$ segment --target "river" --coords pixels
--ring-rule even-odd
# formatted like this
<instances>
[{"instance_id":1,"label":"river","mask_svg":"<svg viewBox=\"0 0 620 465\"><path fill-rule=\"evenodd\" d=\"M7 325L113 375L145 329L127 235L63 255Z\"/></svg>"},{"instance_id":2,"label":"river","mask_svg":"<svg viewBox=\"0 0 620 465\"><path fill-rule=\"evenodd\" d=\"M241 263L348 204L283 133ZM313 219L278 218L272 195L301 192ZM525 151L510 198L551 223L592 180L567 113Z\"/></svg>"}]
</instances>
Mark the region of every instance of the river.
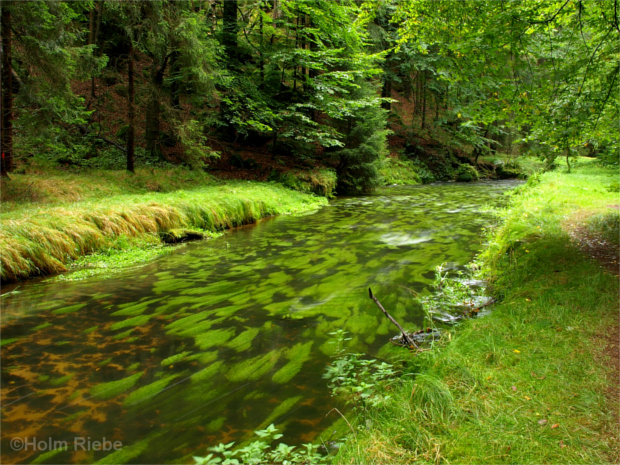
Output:
<instances>
[{"instance_id":1,"label":"river","mask_svg":"<svg viewBox=\"0 0 620 465\"><path fill-rule=\"evenodd\" d=\"M208 446L250 438L253 431L275 422L289 445L314 441L339 418L326 414L338 404L331 396L322 375L335 350L333 332L342 329L350 333L349 349L384 358L401 349L387 342L395 330L367 295L369 285L388 311L409 330L420 329L424 316L411 291L428 294L436 266L445 263L457 268L467 264L482 247L483 229L493 217L486 207L503 203L503 193L517 184L513 181L485 181L470 184L444 183L422 186L385 188L370 196L339 198L315 213L273 218L231 231L219 238L178 247L174 252L150 263L105 277L95 277L75 282L33 281L2 297L2 463L92 463L101 459L121 463L193 463L192 455L205 455ZM105 440L120 450L92 450L88 442Z\"/></svg>"}]
</instances>

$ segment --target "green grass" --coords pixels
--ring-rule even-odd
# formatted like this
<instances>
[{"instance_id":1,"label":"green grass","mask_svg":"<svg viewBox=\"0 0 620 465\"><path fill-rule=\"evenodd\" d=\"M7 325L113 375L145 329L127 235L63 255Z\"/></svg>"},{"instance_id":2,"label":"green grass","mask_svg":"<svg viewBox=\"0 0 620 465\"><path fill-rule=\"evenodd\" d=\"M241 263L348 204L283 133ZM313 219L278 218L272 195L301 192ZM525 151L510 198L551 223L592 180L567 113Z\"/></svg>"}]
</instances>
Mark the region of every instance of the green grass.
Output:
<instances>
[{"instance_id":1,"label":"green grass","mask_svg":"<svg viewBox=\"0 0 620 465\"><path fill-rule=\"evenodd\" d=\"M12 173L10 182L3 181L1 193L2 211L6 212L30 208L34 205L55 205L129 194L144 194L154 192L166 193L186 189L218 184L216 179L202 171L191 171L180 167L160 168L139 168L134 175L124 170L60 169L52 165L36 165L28 167L28 173L22 174Z\"/></svg>"},{"instance_id":2,"label":"green grass","mask_svg":"<svg viewBox=\"0 0 620 465\"><path fill-rule=\"evenodd\" d=\"M571 243L565 230L572 217L586 212L606 212L606 205L618 203L617 195L604 189L618 173L584 164L569 174L563 169L533 177L512 198L501 225L493 234L491 245L482 257L494 294L501 299L489 315L468 321L459 326L432 351L407 357L405 372L416 376L403 376L403 381L387 393L393 397L367 414L365 425L355 439L348 441L336 457L338 463L459 463L484 464L515 463L618 463L618 402L605 394L617 392L605 353L605 336L618 321L618 280L581 254Z\"/></svg>"},{"instance_id":3,"label":"green grass","mask_svg":"<svg viewBox=\"0 0 620 465\"><path fill-rule=\"evenodd\" d=\"M14 281L42 274L53 274L67 270L74 261L94 253L100 254L83 260L77 265L91 264L96 269L98 260L106 265L111 261L119 266L128 252L137 255L130 261L143 260L161 253L154 238L162 233L175 229L190 229L214 233L232 227L250 223L267 216L308 211L326 204L326 199L286 189L276 184L238 181L188 188L166 192L142 192L140 186L126 189L141 191L134 194L113 195L127 186L110 181L109 191L90 188L88 197L78 202L70 201L60 195L55 196L53 201L42 205L36 202L3 205L3 212L0 216L1 277L3 281ZM81 185L91 181L98 186L105 186L106 181L96 180L100 173L74 175ZM73 182L71 176L62 190L64 180L56 179L58 190L68 191ZM153 175L157 179L167 176L167 172L162 170ZM17 178L3 184L3 195L6 185L15 182ZM178 173L170 178L178 179ZM169 186L176 185L169 180Z\"/></svg>"}]
</instances>

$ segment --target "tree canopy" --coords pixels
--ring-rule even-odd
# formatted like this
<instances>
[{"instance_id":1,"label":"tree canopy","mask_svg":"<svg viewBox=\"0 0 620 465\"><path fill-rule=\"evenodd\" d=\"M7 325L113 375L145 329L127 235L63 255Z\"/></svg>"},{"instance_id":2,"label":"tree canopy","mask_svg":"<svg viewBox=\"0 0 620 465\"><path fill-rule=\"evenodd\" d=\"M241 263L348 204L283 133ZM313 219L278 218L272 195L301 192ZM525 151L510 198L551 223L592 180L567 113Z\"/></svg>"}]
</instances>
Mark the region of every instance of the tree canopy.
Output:
<instances>
[{"instance_id":1,"label":"tree canopy","mask_svg":"<svg viewBox=\"0 0 620 465\"><path fill-rule=\"evenodd\" d=\"M389 133L429 139L437 130L449 135L450 142L475 158L516 143L523 151L546 158L550 163L561 154L569 158L578 152L615 158L618 148L618 1L560 0L483 1L417 0L245 0L141 1L95 0L75 1L2 1L3 89L2 137L3 175L32 156L71 164L117 167L122 159L136 154L138 164L179 163L194 169L207 169L223 154L231 155L240 144L301 166L322 166L337 173L339 192L370 192L380 181L377 168L388 152Z\"/></svg>"}]
</instances>

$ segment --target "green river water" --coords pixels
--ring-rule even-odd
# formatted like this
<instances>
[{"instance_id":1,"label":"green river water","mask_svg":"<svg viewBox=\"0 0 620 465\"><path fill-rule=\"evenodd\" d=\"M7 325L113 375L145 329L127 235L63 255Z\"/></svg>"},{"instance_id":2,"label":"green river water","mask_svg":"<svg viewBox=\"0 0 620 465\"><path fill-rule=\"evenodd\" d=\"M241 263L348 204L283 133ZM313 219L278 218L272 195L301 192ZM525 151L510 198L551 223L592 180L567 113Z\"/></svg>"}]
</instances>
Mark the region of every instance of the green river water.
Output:
<instances>
[{"instance_id":1,"label":"green river water","mask_svg":"<svg viewBox=\"0 0 620 465\"><path fill-rule=\"evenodd\" d=\"M368 297L367 289L370 285L387 310L409 330L420 329L425 317L408 289L428 294L436 266L446 262L455 268L467 264L482 247L482 228L492 220L484 207L502 202L502 194L517 184L510 181L491 181L468 184L447 183L423 186L386 188L370 196L337 199L318 212L297 216L283 216L231 231L218 239L183 246L145 266L77 282L33 282L20 285L17 292L2 297L2 414L1 463L91 463L101 460L111 463L193 463L192 455L205 455L208 446L250 438L255 430L275 422L289 445L314 441L339 418L326 414L334 407L340 407L330 394L322 375L336 347L330 333L342 329L350 333L350 349L381 357L402 349L387 342L397 332ZM122 442L119 451L87 450L88 446L75 447L76 439ZM49 441L67 441L68 448L50 446Z\"/></svg>"}]
</instances>

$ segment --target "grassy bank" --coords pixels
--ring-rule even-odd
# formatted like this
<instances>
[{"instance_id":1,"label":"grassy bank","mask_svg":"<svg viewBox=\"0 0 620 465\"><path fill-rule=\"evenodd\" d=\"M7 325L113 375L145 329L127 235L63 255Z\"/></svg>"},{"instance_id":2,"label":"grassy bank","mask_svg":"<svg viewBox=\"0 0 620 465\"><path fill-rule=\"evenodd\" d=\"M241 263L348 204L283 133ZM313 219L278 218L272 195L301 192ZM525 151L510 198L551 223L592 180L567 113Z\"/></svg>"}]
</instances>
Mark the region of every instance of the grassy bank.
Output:
<instances>
[{"instance_id":1,"label":"grassy bank","mask_svg":"<svg viewBox=\"0 0 620 465\"><path fill-rule=\"evenodd\" d=\"M583 164L569 175L564 169L533 177L515 193L490 246L483 257L494 295L501 299L489 315L468 321L458 327L432 351L409 357L405 365L403 381L385 393L392 397L367 413L365 427L341 449L336 459L340 463L558 463L615 463L618 459L617 381L613 377L606 336L618 326L618 280L580 252L571 242L566 231L574 218L605 217L604 229L618 222L611 219L619 213L607 206L618 203L618 194L611 185L617 178L617 172ZM591 228L602 222L598 219L591 223Z\"/></svg>"},{"instance_id":2,"label":"grassy bank","mask_svg":"<svg viewBox=\"0 0 620 465\"><path fill-rule=\"evenodd\" d=\"M150 170L134 177L121 172L114 173L106 172L76 173L51 181L43 175L33 174L18 176L3 185L3 196L27 186L33 193L31 198L13 197L14 201L5 201L0 219L1 276L3 281L14 281L38 275L62 272L75 260L90 254L99 253L99 261L115 251L127 249L138 255L140 250L152 249L163 233L183 229L209 233L252 222L267 216L307 211L325 204L326 199L288 190L276 184L241 181L222 183L211 181L200 174L179 170ZM147 180L155 185L143 185ZM169 192L152 192L156 190L165 190Z\"/></svg>"}]
</instances>

